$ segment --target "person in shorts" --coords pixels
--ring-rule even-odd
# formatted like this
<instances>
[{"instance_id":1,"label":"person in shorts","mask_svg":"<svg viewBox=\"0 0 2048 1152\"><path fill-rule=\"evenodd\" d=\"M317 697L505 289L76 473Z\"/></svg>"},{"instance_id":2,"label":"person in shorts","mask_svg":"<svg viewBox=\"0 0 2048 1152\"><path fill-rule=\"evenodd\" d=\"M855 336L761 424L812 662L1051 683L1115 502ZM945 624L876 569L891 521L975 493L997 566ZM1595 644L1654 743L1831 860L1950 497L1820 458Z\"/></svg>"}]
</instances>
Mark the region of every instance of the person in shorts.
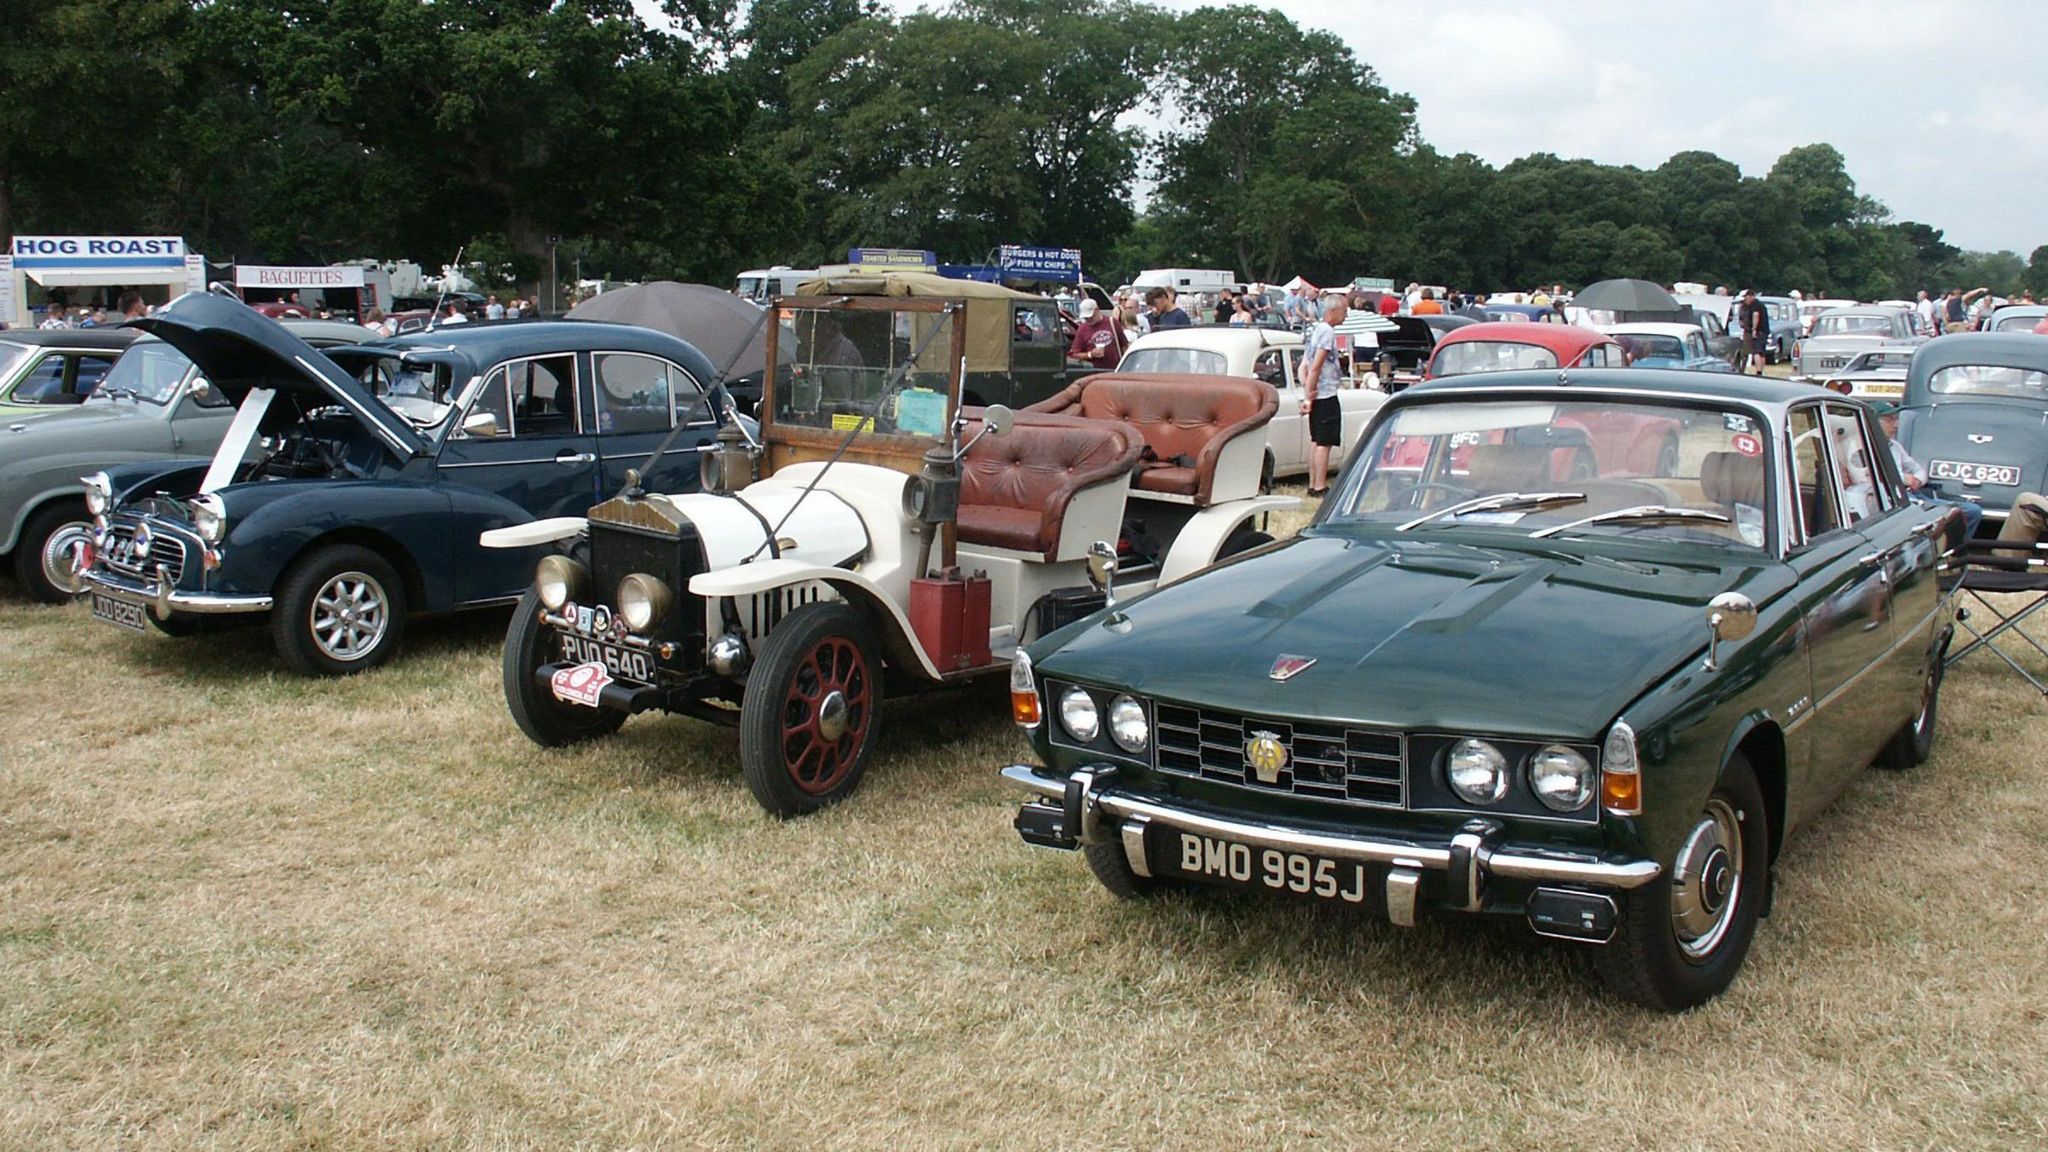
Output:
<instances>
[{"instance_id":1,"label":"person in shorts","mask_svg":"<svg viewBox=\"0 0 2048 1152\"><path fill-rule=\"evenodd\" d=\"M1341 438L1341 412L1337 395L1342 376L1336 348L1335 326L1343 322L1348 312L1346 300L1342 295L1333 295L1325 304L1321 319L1310 326L1304 336L1302 370L1306 394L1302 402L1302 412L1308 419L1311 445L1308 495L1318 498L1326 494L1328 465L1332 449L1339 447Z\"/></svg>"}]
</instances>

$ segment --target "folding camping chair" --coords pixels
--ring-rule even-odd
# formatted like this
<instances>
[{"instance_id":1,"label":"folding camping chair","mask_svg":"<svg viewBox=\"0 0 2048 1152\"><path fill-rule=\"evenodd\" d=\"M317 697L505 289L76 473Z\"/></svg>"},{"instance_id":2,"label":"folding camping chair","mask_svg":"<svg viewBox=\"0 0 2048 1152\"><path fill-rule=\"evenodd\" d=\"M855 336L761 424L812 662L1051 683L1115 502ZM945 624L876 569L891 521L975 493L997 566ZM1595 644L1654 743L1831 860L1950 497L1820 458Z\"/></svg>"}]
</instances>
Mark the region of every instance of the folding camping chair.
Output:
<instances>
[{"instance_id":1,"label":"folding camping chair","mask_svg":"<svg viewBox=\"0 0 2048 1152\"><path fill-rule=\"evenodd\" d=\"M1944 670L1979 650L1987 649L2044 696L2048 698L2048 684L2018 661L2010 650L2000 647L1999 640L2023 642L2047 660L2048 648L2018 625L2048 605L2048 541L2025 544L2003 544L1993 541L1971 541L1967 546L1960 588L1997 622L1981 630L1972 620L1975 611L1967 605L1957 612L1958 626L1973 638L1959 647L1952 647L1944 661ZM1992 594L2026 596L2013 611L1986 598Z\"/></svg>"}]
</instances>

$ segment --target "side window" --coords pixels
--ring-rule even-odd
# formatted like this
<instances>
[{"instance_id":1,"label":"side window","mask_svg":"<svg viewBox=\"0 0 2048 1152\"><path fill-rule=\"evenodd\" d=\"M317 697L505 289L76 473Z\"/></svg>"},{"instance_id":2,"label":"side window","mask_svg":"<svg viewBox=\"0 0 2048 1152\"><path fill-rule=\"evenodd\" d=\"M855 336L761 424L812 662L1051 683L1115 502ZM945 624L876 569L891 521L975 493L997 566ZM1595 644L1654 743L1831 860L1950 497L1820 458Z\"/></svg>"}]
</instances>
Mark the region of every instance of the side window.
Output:
<instances>
[{"instance_id":1,"label":"side window","mask_svg":"<svg viewBox=\"0 0 2048 1152\"><path fill-rule=\"evenodd\" d=\"M1868 438L1868 431L1856 410L1842 404L1828 404L1826 418L1842 484L1842 506L1851 525L1869 516L1896 506L1899 501L1875 454L1881 450L1889 453L1888 446L1881 449Z\"/></svg>"},{"instance_id":2,"label":"side window","mask_svg":"<svg viewBox=\"0 0 2048 1152\"><path fill-rule=\"evenodd\" d=\"M505 366L510 392L514 434L521 437L572 435L580 428L574 356L564 355L513 362Z\"/></svg>"},{"instance_id":3,"label":"side window","mask_svg":"<svg viewBox=\"0 0 2048 1152\"><path fill-rule=\"evenodd\" d=\"M1048 303L1044 305L1017 306L1013 316L1013 342L1020 344L1040 344L1057 341L1059 333L1056 305Z\"/></svg>"},{"instance_id":4,"label":"side window","mask_svg":"<svg viewBox=\"0 0 2048 1152\"><path fill-rule=\"evenodd\" d=\"M1253 375L1260 380L1276 388L1284 388L1287 383L1283 351L1279 349L1267 349L1258 354L1253 367Z\"/></svg>"},{"instance_id":5,"label":"side window","mask_svg":"<svg viewBox=\"0 0 2048 1152\"><path fill-rule=\"evenodd\" d=\"M473 399L455 435L466 439L472 435L467 429L475 425L481 417L490 416L492 430L488 435L498 437L508 437L514 434L509 398L507 369L501 367L490 373ZM484 436L481 430L474 435Z\"/></svg>"},{"instance_id":6,"label":"side window","mask_svg":"<svg viewBox=\"0 0 2048 1152\"><path fill-rule=\"evenodd\" d=\"M640 354L600 353L593 356L597 376L598 432L630 433L669 430L675 417L689 423L709 418L696 383L680 368L662 360Z\"/></svg>"},{"instance_id":7,"label":"side window","mask_svg":"<svg viewBox=\"0 0 2048 1152\"><path fill-rule=\"evenodd\" d=\"M1824 446L1819 407L1803 407L1792 413L1788 423L1796 512L1809 541L1843 526L1838 511L1836 484L1832 475L1832 464Z\"/></svg>"},{"instance_id":8,"label":"side window","mask_svg":"<svg viewBox=\"0 0 2048 1152\"><path fill-rule=\"evenodd\" d=\"M62 355L47 355L21 378L12 395L15 402L30 403L52 403L57 402L63 390L63 379L65 359Z\"/></svg>"},{"instance_id":9,"label":"side window","mask_svg":"<svg viewBox=\"0 0 2048 1152\"><path fill-rule=\"evenodd\" d=\"M92 395L111 370L114 360L110 358L91 355L77 357L72 393L80 399Z\"/></svg>"}]
</instances>

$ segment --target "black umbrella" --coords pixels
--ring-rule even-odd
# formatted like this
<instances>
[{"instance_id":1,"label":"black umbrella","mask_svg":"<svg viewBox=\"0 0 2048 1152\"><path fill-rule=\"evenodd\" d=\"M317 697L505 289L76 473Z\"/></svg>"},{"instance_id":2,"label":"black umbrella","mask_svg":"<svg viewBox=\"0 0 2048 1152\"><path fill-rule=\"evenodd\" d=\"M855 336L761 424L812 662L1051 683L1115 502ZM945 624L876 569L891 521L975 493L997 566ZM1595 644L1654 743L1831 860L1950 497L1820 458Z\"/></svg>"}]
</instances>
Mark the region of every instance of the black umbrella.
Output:
<instances>
[{"instance_id":1,"label":"black umbrella","mask_svg":"<svg viewBox=\"0 0 2048 1152\"><path fill-rule=\"evenodd\" d=\"M671 334L692 344L716 366L732 361L730 375L735 381L760 376L765 366L765 326L759 325L760 308L721 289L706 285L658 281L603 292L568 311L567 318L633 324Z\"/></svg>"},{"instance_id":2,"label":"black umbrella","mask_svg":"<svg viewBox=\"0 0 2048 1152\"><path fill-rule=\"evenodd\" d=\"M1575 307L1622 313L1653 312L1674 314L1681 306L1668 291L1655 283L1639 279L1612 279L1594 283L1575 294L1571 302Z\"/></svg>"}]
</instances>

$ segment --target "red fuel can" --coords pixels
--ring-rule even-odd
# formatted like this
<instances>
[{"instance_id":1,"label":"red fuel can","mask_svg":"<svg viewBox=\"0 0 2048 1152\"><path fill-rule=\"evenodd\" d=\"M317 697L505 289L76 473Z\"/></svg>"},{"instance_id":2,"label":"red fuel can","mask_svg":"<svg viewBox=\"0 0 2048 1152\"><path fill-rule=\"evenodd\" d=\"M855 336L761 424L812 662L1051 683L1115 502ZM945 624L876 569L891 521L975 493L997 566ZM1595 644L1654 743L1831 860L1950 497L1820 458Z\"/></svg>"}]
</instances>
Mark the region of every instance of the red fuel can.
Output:
<instances>
[{"instance_id":1,"label":"red fuel can","mask_svg":"<svg viewBox=\"0 0 2048 1152\"><path fill-rule=\"evenodd\" d=\"M989 643L991 608L991 582L982 574L963 578L956 570L948 570L943 576L913 579L910 594L909 614L913 630L924 649L941 672L950 672L985 666L992 661Z\"/></svg>"}]
</instances>

